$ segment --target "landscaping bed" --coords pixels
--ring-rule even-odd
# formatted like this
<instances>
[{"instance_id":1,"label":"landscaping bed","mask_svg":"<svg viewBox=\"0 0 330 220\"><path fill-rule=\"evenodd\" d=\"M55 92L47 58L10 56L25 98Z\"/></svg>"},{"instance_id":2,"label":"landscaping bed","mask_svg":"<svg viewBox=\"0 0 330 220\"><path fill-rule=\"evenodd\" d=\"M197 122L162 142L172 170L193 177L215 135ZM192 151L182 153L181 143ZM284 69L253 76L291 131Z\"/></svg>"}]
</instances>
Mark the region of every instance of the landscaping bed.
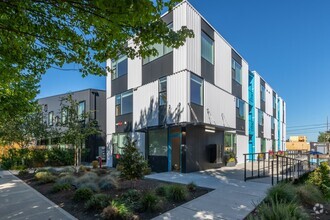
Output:
<instances>
[{"instance_id":1,"label":"landscaping bed","mask_svg":"<svg viewBox=\"0 0 330 220\"><path fill-rule=\"evenodd\" d=\"M48 170L40 170L35 173L21 173L17 176L52 201L74 216L79 219L151 219L186 202L212 191L210 189L198 187L192 183L188 185L175 184L161 181L148 179L132 180L124 180L119 178L119 172L114 169L82 169L77 174L72 170L55 171L53 168Z\"/></svg>"}]
</instances>

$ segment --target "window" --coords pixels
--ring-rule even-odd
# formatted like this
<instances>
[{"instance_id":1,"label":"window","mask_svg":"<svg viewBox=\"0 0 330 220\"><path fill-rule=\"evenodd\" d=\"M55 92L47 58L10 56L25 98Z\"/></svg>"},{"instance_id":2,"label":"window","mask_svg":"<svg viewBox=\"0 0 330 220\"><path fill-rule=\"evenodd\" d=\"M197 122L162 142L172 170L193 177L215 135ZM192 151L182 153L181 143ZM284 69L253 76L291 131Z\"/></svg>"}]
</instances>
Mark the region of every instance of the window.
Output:
<instances>
[{"instance_id":1,"label":"window","mask_svg":"<svg viewBox=\"0 0 330 220\"><path fill-rule=\"evenodd\" d=\"M276 152L276 144L275 140L272 140L272 151L275 152Z\"/></svg>"},{"instance_id":2,"label":"window","mask_svg":"<svg viewBox=\"0 0 330 220\"><path fill-rule=\"evenodd\" d=\"M127 114L132 112L133 110L133 95L132 91L129 91L125 92L116 96L116 103L115 112L116 116L121 115Z\"/></svg>"},{"instance_id":3,"label":"window","mask_svg":"<svg viewBox=\"0 0 330 220\"><path fill-rule=\"evenodd\" d=\"M162 106L166 105L167 103L167 79L168 78L164 77L160 79L159 80L159 105Z\"/></svg>"},{"instance_id":4,"label":"window","mask_svg":"<svg viewBox=\"0 0 330 220\"><path fill-rule=\"evenodd\" d=\"M237 117L243 119L245 119L245 105L244 101L237 98L236 99L236 107L238 111L237 110L238 114Z\"/></svg>"},{"instance_id":5,"label":"window","mask_svg":"<svg viewBox=\"0 0 330 220\"><path fill-rule=\"evenodd\" d=\"M260 87L261 96L261 100L265 102L265 94L266 96L265 92L265 88L262 84Z\"/></svg>"},{"instance_id":6,"label":"window","mask_svg":"<svg viewBox=\"0 0 330 220\"><path fill-rule=\"evenodd\" d=\"M60 123L60 119L59 116L55 116L55 124L57 127Z\"/></svg>"},{"instance_id":7,"label":"window","mask_svg":"<svg viewBox=\"0 0 330 220\"><path fill-rule=\"evenodd\" d=\"M276 109L276 96L273 96L273 109Z\"/></svg>"},{"instance_id":8,"label":"window","mask_svg":"<svg viewBox=\"0 0 330 220\"><path fill-rule=\"evenodd\" d=\"M161 129L157 130L150 130L149 133L149 155L156 156L167 156L167 130L165 129Z\"/></svg>"},{"instance_id":9,"label":"window","mask_svg":"<svg viewBox=\"0 0 330 220\"><path fill-rule=\"evenodd\" d=\"M128 72L128 65L127 56L122 55L122 56L119 57L118 60L113 60L112 63L112 71L113 69L112 76L112 80L127 74Z\"/></svg>"},{"instance_id":10,"label":"window","mask_svg":"<svg viewBox=\"0 0 330 220\"><path fill-rule=\"evenodd\" d=\"M149 48L153 48L157 50L157 55L152 55L143 59L143 64L146 64L152 61L169 53L173 51L172 47L167 47L166 45L162 44L156 44L152 46ZM169 29L173 29L173 25L171 22L168 26Z\"/></svg>"},{"instance_id":11,"label":"window","mask_svg":"<svg viewBox=\"0 0 330 220\"><path fill-rule=\"evenodd\" d=\"M123 133L119 134L113 134L112 140L113 150L113 154L121 154L123 153L123 149L125 146L127 139L127 137L128 133Z\"/></svg>"},{"instance_id":12,"label":"window","mask_svg":"<svg viewBox=\"0 0 330 220\"><path fill-rule=\"evenodd\" d=\"M81 101L80 103L79 101L78 108L78 119L80 120L84 120L85 118L85 101Z\"/></svg>"},{"instance_id":13,"label":"window","mask_svg":"<svg viewBox=\"0 0 330 220\"><path fill-rule=\"evenodd\" d=\"M258 124L261 126L263 126L263 120L264 120L263 116L263 112L260 110L258 110Z\"/></svg>"},{"instance_id":14,"label":"window","mask_svg":"<svg viewBox=\"0 0 330 220\"><path fill-rule=\"evenodd\" d=\"M241 66L236 60L232 59L232 65L233 75L233 79L240 84L242 84L242 70L241 72L242 67Z\"/></svg>"},{"instance_id":15,"label":"window","mask_svg":"<svg viewBox=\"0 0 330 220\"><path fill-rule=\"evenodd\" d=\"M266 140L267 139L263 138L261 140L261 152L265 153L266 151Z\"/></svg>"},{"instance_id":16,"label":"window","mask_svg":"<svg viewBox=\"0 0 330 220\"><path fill-rule=\"evenodd\" d=\"M274 117L271 117L271 129L275 129L275 122Z\"/></svg>"},{"instance_id":17,"label":"window","mask_svg":"<svg viewBox=\"0 0 330 220\"><path fill-rule=\"evenodd\" d=\"M61 122L62 124L66 124L68 119L68 112L67 108L62 108L61 113Z\"/></svg>"},{"instance_id":18,"label":"window","mask_svg":"<svg viewBox=\"0 0 330 220\"><path fill-rule=\"evenodd\" d=\"M199 105L203 105L203 80L197 76L193 74L191 74L190 87L190 98L191 103L194 103Z\"/></svg>"},{"instance_id":19,"label":"window","mask_svg":"<svg viewBox=\"0 0 330 220\"><path fill-rule=\"evenodd\" d=\"M214 64L214 42L206 33L202 31L201 38L201 54L203 58L212 64Z\"/></svg>"},{"instance_id":20,"label":"window","mask_svg":"<svg viewBox=\"0 0 330 220\"><path fill-rule=\"evenodd\" d=\"M51 126L53 125L53 122L54 112L52 111L48 113L48 125Z\"/></svg>"},{"instance_id":21,"label":"window","mask_svg":"<svg viewBox=\"0 0 330 220\"><path fill-rule=\"evenodd\" d=\"M237 147L236 142L236 134L230 133L225 132L224 137L224 146L225 152L232 152L236 154L236 145Z\"/></svg>"}]
</instances>

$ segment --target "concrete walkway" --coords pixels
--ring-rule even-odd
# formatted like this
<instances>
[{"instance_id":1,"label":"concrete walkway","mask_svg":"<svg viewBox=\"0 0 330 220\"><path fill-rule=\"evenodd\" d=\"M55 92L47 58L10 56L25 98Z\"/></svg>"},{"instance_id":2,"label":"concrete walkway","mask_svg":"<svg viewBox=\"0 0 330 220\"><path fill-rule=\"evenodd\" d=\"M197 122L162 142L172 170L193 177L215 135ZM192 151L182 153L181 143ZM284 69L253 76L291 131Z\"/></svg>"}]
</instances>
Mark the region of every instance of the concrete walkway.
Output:
<instances>
[{"instance_id":1,"label":"concrete walkway","mask_svg":"<svg viewBox=\"0 0 330 220\"><path fill-rule=\"evenodd\" d=\"M16 177L8 171L4 171L0 170L0 219L34 219L38 220L43 219L47 220L54 219L77 219L62 209L38 192L21 180Z\"/></svg>"},{"instance_id":2,"label":"concrete walkway","mask_svg":"<svg viewBox=\"0 0 330 220\"><path fill-rule=\"evenodd\" d=\"M189 219L242 219L245 217L264 199L266 192L271 186L269 179L265 183L252 181L244 182L242 172L240 167L236 167L232 168L223 168L192 173L185 174L172 172L147 175L146 178L186 184L192 182L199 186L215 189L213 191L169 211L155 218L156 220L167 219L176 219L180 220Z\"/></svg>"}]
</instances>

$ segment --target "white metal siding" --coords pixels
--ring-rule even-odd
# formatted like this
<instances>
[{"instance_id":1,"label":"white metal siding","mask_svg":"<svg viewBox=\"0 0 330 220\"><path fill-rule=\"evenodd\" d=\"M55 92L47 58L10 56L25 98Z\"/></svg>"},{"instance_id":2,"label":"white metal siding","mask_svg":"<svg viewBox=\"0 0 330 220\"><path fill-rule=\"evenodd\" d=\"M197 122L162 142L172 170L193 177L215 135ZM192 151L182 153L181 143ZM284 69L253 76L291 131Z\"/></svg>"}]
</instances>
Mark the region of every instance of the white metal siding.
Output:
<instances>
[{"instance_id":1,"label":"white metal siding","mask_svg":"<svg viewBox=\"0 0 330 220\"><path fill-rule=\"evenodd\" d=\"M178 72L187 68L187 43L185 43L185 44L177 49L173 49L173 69L174 73ZM187 3L182 3L180 6L176 7L173 11L173 30L175 31L179 30L183 26L187 26Z\"/></svg>"},{"instance_id":2,"label":"white metal siding","mask_svg":"<svg viewBox=\"0 0 330 220\"><path fill-rule=\"evenodd\" d=\"M114 97L108 98L106 99L107 103L107 115L106 119L107 121L106 125L107 129L107 135L114 133L115 133L115 95Z\"/></svg>"},{"instance_id":3,"label":"white metal siding","mask_svg":"<svg viewBox=\"0 0 330 220\"><path fill-rule=\"evenodd\" d=\"M255 144L256 146L255 147L255 151L256 153L261 152L261 138L257 137L256 140Z\"/></svg>"},{"instance_id":4,"label":"white metal siding","mask_svg":"<svg viewBox=\"0 0 330 220\"><path fill-rule=\"evenodd\" d=\"M187 61L187 65L188 63L187 69L198 75L201 75L201 18L198 14L189 4L187 7L187 26L188 28L193 30L194 34L194 38L188 38L187 41L187 55L188 53Z\"/></svg>"},{"instance_id":5,"label":"white metal siding","mask_svg":"<svg viewBox=\"0 0 330 220\"><path fill-rule=\"evenodd\" d=\"M167 114L167 123L187 122L190 114L190 109L189 111L188 103L190 99L189 86L190 88L190 80L188 79L190 75L187 71L182 71L180 72L175 74L167 77L167 100L168 104L167 109L168 107Z\"/></svg>"},{"instance_id":6,"label":"white metal siding","mask_svg":"<svg viewBox=\"0 0 330 220\"><path fill-rule=\"evenodd\" d=\"M107 98L111 97L111 75L110 71L107 70L106 73L107 71L106 84L106 96ZM111 59L107 59L106 64L107 67L111 67Z\"/></svg>"},{"instance_id":7,"label":"white metal siding","mask_svg":"<svg viewBox=\"0 0 330 220\"><path fill-rule=\"evenodd\" d=\"M248 137L243 135L237 135L237 159L238 163L244 163L244 158L243 154L246 153L248 153Z\"/></svg>"},{"instance_id":8,"label":"white metal siding","mask_svg":"<svg viewBox=\"0 0 330 220\"><path fill-rule=\"evenodd\" d=\"M257 72L254 71L255 77L255 107L259 109L260 109L260 77Z\"/></svg>"},{"instance_id":9,"label":"white metal siding","mask_svg":"<svg viewBox=\"0 0 330 220\"><path fill-rule=\"evenodd\" d=\"M243 59L242 61L242 99L247 102L248 102L248 65Z\"/></svg>"},{"instance_id":10,"label":"white metal siding","mask_svg":"<svg viewBox=\"0 0 330 220\"><path fill-rule=\"evenodd\" d=\"M270 86L266 83L265 86L266 91L266 95L265 110L267 114L272 115L273 113L273 104L272 106L273 100L273 91Z\"/></svg>"},{"instance_id":11,"label":"white metal siding","mask_svg":"<svg viewBox=\"0 0 330 220\"><path fill-rule=\"evenodd\" d=\"M232 82L231 61L231 48L219 35L215 33L215 85L216 85L222 88L230 93L232 92Z\"/></svg>"},{"instance_id":12,"label":"white metal siding","mask_svg":"<svg viewBox=\"0 0 330 220\"><path fill-rule=\"evenodd\" d=\"M157 81L150 83L143 86L133 91L133 129L138 129L143 128L149 126L154 126L158 125L158 81Z\"/></svg>"},{"instance_id":13,"label":"white metal siding","mask_svg":"<svg viewBox=\"0 0 330 220\"><path fill-rule=\"evenodd\" d=\"M136 88L137 87L142 85L142 59L140 58L136 58L132 60L128 58L128 89Z\"/></svg>"},{"instance_id":14,"label":"white metal siding","mask_svg":"<svg viewBox=\"0 0 330 220\"><path fill-rule=\"evenodd\" d=\"M272 150L272 140L270 139L266 139L266 152L270 152L268 151Z\"/></svg>"},{"instance_id":15,"label":"white metal siding","mask_svg":"<svg viewBox=\"0 0 330 220\"><path fill-rule=\"evenodd\" d=\"M204 118L204 122L210 124L214 124L227 127L236 128L236 104L234 96L226 92L207 82L204 82L205 90Z\"/></svg>"},{"instance_id":16,"label":"white metal siding","mask_svg":"<svg viewBox=\"0 0 330 220\"><path fill-rule=\"evenodd\" d=\"M268 114L264 113L263 112L264 116L264 137L270 139L271 137L271 118Z\"/></svg>"}]
</instances>

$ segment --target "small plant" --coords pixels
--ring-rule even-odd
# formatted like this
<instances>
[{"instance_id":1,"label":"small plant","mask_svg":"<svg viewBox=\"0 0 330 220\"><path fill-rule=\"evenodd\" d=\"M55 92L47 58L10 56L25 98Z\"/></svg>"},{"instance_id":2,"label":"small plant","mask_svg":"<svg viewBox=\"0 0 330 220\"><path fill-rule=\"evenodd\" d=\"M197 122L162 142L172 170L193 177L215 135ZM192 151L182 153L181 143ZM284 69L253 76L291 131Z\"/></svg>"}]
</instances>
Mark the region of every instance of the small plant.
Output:
<instances>
[{"instance_id":1,"label":"small plant","mask_svg":"<svg viewBox=\"0 0 330 220\"><path fill-rule=\"evenodd\" d=\"M152 192L147 192L146 195L145 193L141 199L141 209L144 211L152 212L156 210L159 198Z\"/></svg>"},{"instance_id":2,"label":"small plant","mask_svg":"<svg viewBox=\"0 0 330 220\"><path fill-rule=\"evenodd\" d=\"M306 204L313 206L317 203L323 203L324 201L324 199L321 191L316 186L309 184L304 184L300 186L299 186L297 190L297 194L299 199L301 202L301 203Z\"/></svg>"},{"instance_id":3,"label":"small plant","mask_svg":"<svg viewBox=\"0 0 330 220\"><path fill-rule=\"evenodd\" d=\"M81 172L86 172L87 170L85 166L81 165L80 164L78 171Z\"/></svg>"},{"instance_id":4,"label":"small plant","mask_svg":"<svg viewBox=\"0 0 330 220\"><path fill-rule=\"evenodd\" d=\"M56 180L56 177L51 174L52 173L46 172L39 172L35 174L35 178L38 182L43 184L53 182Z\"/></svg>"},{"instance_id":5,"label":"small plant","mask_svg":"<svg viewBox=\"0 0 330 220\"><path fill-rule=\"evenodd\" d=\"M88 188L92 190L94 192L99 192L100 190L100 189L96 183L92 182L88 182L80 184L78 188L80 189L81 188Z\"/></svg>"},{"instance_id":6,"label":"small plant","mask_svg":"<svg viewBox=\"0 0 330 220\"><path fill-rule=\"evenodd\" d=\"M275 199L283 203L289 203L293 201L297 201L296 190L296 189L292 184L286 183L281 183L269 189L268 192L266 199L266 201L275 201Z\"/></svg>"},{"instance_id":7,"label":"small plant","mask_svg":"<svg viewBox=\"0 0 330 220\"><path fill-rule=\"evenodd\" d=\"M68 175L61 176L59 179L58 178L56 182L60 184L68 184L73 185L76 181L77 178L70 174L66 174Z\"/></svg>"},{"instance_id":8,"label":"small plant","mask_svg":"<svg viewBox=\"0 0 330 220\"><path fill-rule=\"evenodd\" d=\"M26 169L22 170L20 170L18 174L20 176L26 175L29 174L29 171Z\"/></svg>"},{"instance_id":9,"label":"small plant","mask_svg":"<svg viewBox=\"0 0 330 220\"><path fill-rule=\"evenodd\" d=\"M160 186L156 188L156 194L159 196L165 197L166 196L167 188L167 187L163 185L164 186Z\"/></svg>"},{"instance_id":10,"label":"small plant","mask_svg":"<svg viewBox=\"0 0 330 220\"><path fill-rule=\"evenodd\" d=\"M108 195L102 194L95 194L97 195L93 195L85 204L85 208L88 209L95 209L100 210L110 205L110 197Z\"/></svg>"},{"instance_id":11,"label":"small plant","mask_svg":"<svg viewBox=\"0 0 330 220\"><path fill-rule=\"evenodd\" d=\"M126 206L127 207L132 210L139 210L140 207L139 206L140 204L139 203L141 196L140 192L134 189L131 189L124 193L119 197L119 201L125 204Z\"/></svg>"},{"instance_id":12,"label":"small plant","mask_svg":"<svg viewBox=\"0 0 330 220\"><path fill-rule=\"evenodd\" d=\"M117 164L116 169L118 171L122 171L123 170L123 166L121 164Z\"/></svg>"},{"instance_id":13,"label":"small plant","mask_svg":"<svg viewBox=\"0 0 330 220\"><path fill-rule=\"evenodd\" d=\"M167 194L167 198L175 202L180 202L185 200L187 196L187 191L185 187L181 185L177 184L173 185L168 186Z\"/></svg>"},{"instance_id":14,"label":"small plant","mask_svg":"<svg viewBox=\"0 0 330 220\"><path fill-rule=\"evenodd\" d=\"M57 192L69 190L71 189L71 185L67 183L59 184L61 183L55 183L53 186L52 191L53 193L57 193Z\"/></svg>"},{"instance_id":15,"label":"small plant","mask_svg":"<svg viewBox=\"0 0 330 220\"><path fill-rule=\"evenodd\" d=\"M92 161L92 165L93 169L94 169L98 168L99 162L97 160L93 160L95 161Z\"/></svg>"},{"instance_id":16,"label":"small plant","mask_svg":"<svg viewBox=\"0 0 330 220\"><path fill-rule=\"evenodd\" d=\"M192 182L188 184L187 187L188 191L191 192L195 192L197 188L197 185L193 182Z\"/></svg>"},{"instance_id":17,"label":"small plant","mask_svg":"<svg viewBox=\"0 0 330 220\"><path fill-rule=\"evenodd\" d=\"M99 181L98 186L99 184L100 189L105 190L109 190L114 187L117 188L119 187L118 180L117 178L111 175L109 175L102 177Z\"/></svg>"},{"instance_id":18,"label":"small plant","mask_svg":"<svg viewBox=\"0 0 330 220\"><path fill-rule=\"evenodd\" d=\"M143 171L143 175L147 175L151 174L152 171L150 167L145 167L145 169Z\"/></svg>"},{"instance_id":19,"label":"small plant","mask_svg":"<svg viewBox=\"0 0 330 220\"><path fill-rule=\"evenodd\" d=\"M73 198L74 201L85 201L89 200L92 196L93 195L93 191L91 189L87 188L81 188L77 190L76 191Z\"/></svg>"},{"instance_id":20,"label":"small plant","mask_svg":"<svg viewBox=\"0 0 330 220\"><path fill-rule=\"evenodd\" d=\"M118 219L118 220L131 219L133 216L132 212L125 206L125 204L115 200L113 201L112 201L111 205L105 208L101 214L101 217L107 220Z\"/></svg>"},{"instance_id":21,"label":"small plant","mask_svg":"<svg viewBox=\"0 0 330 220\"><path fill-rule=\"evenodd\" d=\"M330 168L327 162L322 162L318 168L313 172L309 175L307 182L316 186L325 194L329 194L330 180L329 171L330 173Z\"/></svg>"}]
</instances>

